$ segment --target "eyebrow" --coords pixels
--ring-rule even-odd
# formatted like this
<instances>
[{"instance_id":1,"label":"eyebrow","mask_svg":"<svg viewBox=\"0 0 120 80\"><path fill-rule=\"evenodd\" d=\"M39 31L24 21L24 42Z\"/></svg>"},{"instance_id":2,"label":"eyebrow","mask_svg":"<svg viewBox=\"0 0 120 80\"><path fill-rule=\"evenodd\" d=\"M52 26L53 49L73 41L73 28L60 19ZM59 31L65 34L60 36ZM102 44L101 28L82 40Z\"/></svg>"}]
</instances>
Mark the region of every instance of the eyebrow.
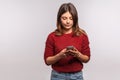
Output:
<instances>
[{"instance_id":1,"label":"eyebrow","mask_svg":"<svg viewBox=\"0 0 120 80\"><path fill-rule=\"evenodd\" d=\"M61 18L68 18L65 16L61 16ZM71 18L72 18L72 16L68 17Z\"/></svg>"}]
</instances>

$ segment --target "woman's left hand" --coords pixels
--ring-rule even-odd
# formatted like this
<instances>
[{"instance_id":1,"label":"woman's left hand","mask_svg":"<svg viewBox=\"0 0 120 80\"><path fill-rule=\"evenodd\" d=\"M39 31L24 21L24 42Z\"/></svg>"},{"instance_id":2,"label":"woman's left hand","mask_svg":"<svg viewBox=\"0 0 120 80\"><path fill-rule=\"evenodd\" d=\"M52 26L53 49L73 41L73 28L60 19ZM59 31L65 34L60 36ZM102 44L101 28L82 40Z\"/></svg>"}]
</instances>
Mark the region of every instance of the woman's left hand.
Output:
<instances>
[{"instance_id":1,"label":"woman's left hand","mask_svg":"<svg viewBox=\"0 0 120 80\"><path fill-rule=\"evenodd\" d=\"M68 50L70 56L71 55L73 56L76 57L80 54L81 54L75 47L72 49Z\"/></svg>"},{"instance_id":2,"label":"woman's left hand","mask_svg":"<svg viewBox=\"0 0 120 80\"><path fill-rule=\"evenodd\" d=\"M72 56L77 58L79 60L85 63L89 61L89 57L88 56L83 54L80 52L74 47L74 49L68 51L71 56L72 54Z\"/></svg>"}]
</instances>

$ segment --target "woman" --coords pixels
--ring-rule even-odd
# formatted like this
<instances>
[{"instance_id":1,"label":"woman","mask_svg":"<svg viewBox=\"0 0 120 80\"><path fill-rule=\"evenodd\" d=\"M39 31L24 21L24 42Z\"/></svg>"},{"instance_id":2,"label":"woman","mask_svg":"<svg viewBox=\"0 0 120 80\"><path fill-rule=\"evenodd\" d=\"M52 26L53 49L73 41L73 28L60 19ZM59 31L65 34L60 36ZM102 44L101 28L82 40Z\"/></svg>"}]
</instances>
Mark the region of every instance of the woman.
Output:
<instances>
[{"instance_id":1,"label":"woman","mask_svg":"<svg viewBox=\"0 0 120 80\"><path fill-rule=\"evenodd\" d=\"M77 11L75 7L72 3L65 3L60 6L57 16L57 29L49 34L47 38L46 43L44 55L44 59L46 64L49 65L51 65L52 69L51 76L51 80L83 80L83 76L82 71L83 67L83 63L87 63L90 59L90 50L88 37L85 32L85 31L80 28L79 29L78 20L78 16Z\"/></svg>"}]
</instances>

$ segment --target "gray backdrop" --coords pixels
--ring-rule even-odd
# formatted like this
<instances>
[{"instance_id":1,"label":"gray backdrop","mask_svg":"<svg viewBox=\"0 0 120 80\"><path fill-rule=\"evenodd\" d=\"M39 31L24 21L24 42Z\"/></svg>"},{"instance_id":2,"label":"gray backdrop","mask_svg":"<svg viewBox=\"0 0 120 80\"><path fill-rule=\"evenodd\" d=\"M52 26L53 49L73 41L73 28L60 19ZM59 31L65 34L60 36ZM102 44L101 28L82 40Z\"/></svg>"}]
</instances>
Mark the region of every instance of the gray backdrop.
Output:
<instances>
[{"instance_id":1,"label":"gray backdrop","mask_svg":"<svg viewBox=\"0 0 120 80\"><path fill-rule=\"evenodd\" d=\"M119 77L120 71L120 34L120 4L119 6L120 2L119 0L0 0L0 80L50 80L50 73L51 69L50 66L46 66L44 63L43 58L45 42L47 35L56 28L56 17L59 6L64 2L72 2L76 7L78 11L79 17L79 21L80 27L84 29L88 34L90 42L91 52L91 59L89 63L85 64L84 70L83 71L85 80L120 80L120 75Z\"/></svg>"}]
</instances>

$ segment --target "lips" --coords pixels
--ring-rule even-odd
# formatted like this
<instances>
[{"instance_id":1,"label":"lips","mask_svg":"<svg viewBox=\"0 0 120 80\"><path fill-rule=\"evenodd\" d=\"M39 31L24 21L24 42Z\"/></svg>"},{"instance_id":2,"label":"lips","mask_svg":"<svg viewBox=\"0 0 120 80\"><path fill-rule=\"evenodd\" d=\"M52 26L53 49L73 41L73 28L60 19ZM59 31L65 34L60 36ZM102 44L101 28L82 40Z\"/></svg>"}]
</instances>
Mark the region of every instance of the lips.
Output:
<instances>
[{"instance_id":1,"label":"lips","mask_svg":"<svg viewBox=\"0 0 120 80\"><path fill-rule=\"evenodd\" d=\"M66 27L70 27L72 25L65 25Z\"/></svg>"}]
</instances>

